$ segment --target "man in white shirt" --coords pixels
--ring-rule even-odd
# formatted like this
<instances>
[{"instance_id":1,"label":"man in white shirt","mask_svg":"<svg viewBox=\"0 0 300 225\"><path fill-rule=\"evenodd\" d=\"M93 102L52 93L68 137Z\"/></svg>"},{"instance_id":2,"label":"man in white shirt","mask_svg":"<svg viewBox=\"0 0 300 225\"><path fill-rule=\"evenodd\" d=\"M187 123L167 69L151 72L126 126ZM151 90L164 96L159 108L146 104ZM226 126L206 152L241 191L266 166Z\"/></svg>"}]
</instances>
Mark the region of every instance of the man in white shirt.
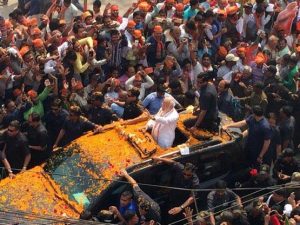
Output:
<instances>
[{"instance_id":1,"label":"man in white shirt","mask_svg":"<svg viewBox=\"0 0 300 225\"><path fill-rule=\"evenodd\" d=\"M125 87L127 91L131 89L133 87L137 87L139 90L140 91L139 100L143 100L145 96L145 92L146 90L154 85L154 82L151 77L147 75L144 71L140 71L134 76L133 76L126 81L125 86Z\"/></svg>"},{"instance_id":2,"label":"man in white shirt","mask_svg":"<svg viewBox=\"0 0 300 225\"><path fill-rule=\"evenodd\" d=\"M74 5L71 2L71 0L64 0L61 12L61 16L60 17L65 20L67 24L70 24L76 16L80 16L81 14L80 10Z\"/></svg>"},{"instance_id":3,"label":"man in white shirt","mask_svg":"<svg viewBox=\"0 0 300 225\"><path fill-rule=\"evenodd\" d=\"M234 56L231 52L229 55L228 53L225 59L225 65L221 66L218 70L217 77L222 78L227 81L230 82L231 82L232 77L232 73L235 71L238 71L237 62L239 59L239 57Z\"/></svg>"},{"instance_id":4,"label":"man in white shirt","mask_svg":"<svg viewBox=\"0 0 300 225\"><path fill-rule=\"evenodd\" d=\"M175 108L175 103L172 97L170 97L166 96L163 101L162 105L159 111L147 124L147 128L152 128L151 134L155 141L156 140L160 147L165 148L172 147L175 137L175 130L176 128L179 115Z\"/></svg>"}]
</instances>

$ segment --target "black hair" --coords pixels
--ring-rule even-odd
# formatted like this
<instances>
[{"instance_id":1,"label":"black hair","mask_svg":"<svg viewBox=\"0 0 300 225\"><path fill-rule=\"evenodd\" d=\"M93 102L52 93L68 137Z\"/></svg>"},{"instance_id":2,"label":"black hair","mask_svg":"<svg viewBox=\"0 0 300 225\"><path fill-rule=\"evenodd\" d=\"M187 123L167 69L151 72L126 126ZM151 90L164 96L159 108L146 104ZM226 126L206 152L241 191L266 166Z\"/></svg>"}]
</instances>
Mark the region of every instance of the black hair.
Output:
<instances>
[{"instance_id":1,"label":"black hair","mask_svg":"<svg viewBox=\"0 0 300 225\"><path fill-rule=\"evenodd\" d=\"M300 216L300 206L299 206L295 208L294 208L291 213L290 217L293 218L295 216Z\"/></svg>"},{"instance_id":2,"label":"black hair","mask_svg":"<svg viewBox=\"0 0 300 225\"><path fill-rule=\"evenodd\" d=\"M282 152L282 157L293 157L294 155L294 150L290 148L285 148Z\"/></svg>"},{"instance_id":3,"label":"black hair","mask_svg":"<svg viewBox=\"0 0 300 225\"><path fill-rule=\"evenodd\" d=\"M118 30L114 29L110 31L110 34L111 36L118 35L120 34Z\"/></svg>"},{"instance_id":4,"label":"black hair","mask_svg":"<svg viewBox=\"0 0 300 225\"><path fill-rule=\"evenodd\" d=\"M298 61L297 57L295 56L291 56L289 62L290 63L295 64L296 65Z\"/></svg>"},{"instance_id":5,"label":"black hair","mask_svg":"<svg viewBox=\"0 0 300 225\"><path fill-rule=\"evenodd\" d=\"M190 30L197 30L196 24L194 20L188 20L185 25L185 27L189 29Z\"/></svg>"},{"instance_id":6,"label":"black hair","mask_svg":"<svg viewBox=\"0 0 300 225\"><path fill-rule=\"evenodd\" d=\"M16 120L14 120L10 122L9 126L13 127L17 130L20 130L20 122Z\"/></svg>"},{"instance_id":7,"label":"black hair","mask_svg":"<svg viewBox=\"0 0 300 225\"><path fill-rule=\"evenodd\" d=\"M191 163L186 163L184 166L184 170L192 171L193 172L197 169L196 166Z\"/></svg>"},{"instance_id":8,"label":"black hair","mask_svg":"<svg viewBox=\"0 0 300 225\"><path fill-rule=\"evenodd\" d=\"M252 107L252 110L253 114L260 117L261 116L263 116L263 110L261 106L257 105L256 105Z\"/></svg>"},{"instance_id":9,"label":"black hair","mask_svg":"<svg viewBox=\"0 0 300 225\"><path fill-rule=\"evenodd\" d=\"M204 81L208 81L210 77L210 73L206 72L201 72L201 73L197 75L197 76L198 79L202 79Z\"/></svg>"},{"instance_id":10,"label":"black hair","mask_svg":"<svg viewBox=\"0 0 300 225\"><path fill-rule=\"evenodd\" d=\"M71 4L71 0L64 0L64 3Z\"/></svg>"},{"instance_id":11,"label":"black hair","mask_svg":"<svg viewBox=\"0 0 300 225\"><path fill-rule=\"evenodd\" d=\"M205 57L210 59L211 61L211 56L207 53L205 53L202 55L202 59L205 58Z\"/></svg>"},{"instance_id":12,"label":"black hair","mask_svg":"<svg viewBox=\"0 0 300 225\"><path fill-rule=\"evenodd\" d=\"M79 116L83 113L82 112L79 106L71 106L69 110L69 112L75 114L73 115Z\"/></svg>"},{"instance_id":13,"label":"black hair","mask_svg":"<svg viewBox=\"0 0 300 225\"><path fill-rule=\"evenodd\" d=\"M285 107L284 105L281 109L284 114L288 117L292 116L292 111L293 111L292 107L291 107L287 105Z\"/></svg>"},{"instance_id":14,"label":"black hair","mask_svg":"<svg viewBox=\"0 0 300 225\"><path fill-rule=\"evenodd\" d=\"M187 64L191 64L192 63L190 59L186 58L187 59L184 59L182 63L182 67L186 66Z\"/></svg>"},{"instance_id":15,"label":"black hair","mask_svg":"<svg viewBox=\"0 0 300 225\"><path fill-rule=\"evenodd\" d=\"M47 51L52 54L54 52L57 50L57 47L53 46L55 45L51 45L47 47Z\"/></svg>"},{"instance_id":16,"label":"black hair","mask_svg":"<svg viewBox=\"0 0 300 225\"><path fill-rule=\"evenodd\" d=\"M40 122L41 120L41 118L39 114L35 112L31 113L30 115L32 122Z\"/></svg>"},{"instance_id":17,"label":"black hair","mask_svg":"<svg viewBox=\"0 0 300 225\"><path fill-rule=\"evenodd\" d=\"M127 223L129 221L136 215L135 211L130 210L126 210L123 216L124 219Z\"/></svg>"},{"instance_id":18,"label":"black hair","mask_svg":"<svg viewBox=\"0 0 300 225\"><path fill-rule=\"evenodd\" d=\"M218 180L216 183L215 187L217 188L215 189L226 189L227 187L227 183L223 180Z\"/></svg>"},{"instance_id":19,"label":"black hair","mask_svg":"<svg viewBox=\"0 0 300 225\"><path fill-rule=\"evenodd\" d=\"M205 18L213 17L214 15L213 11L211 10L207 10L204 15Z\"/></svg>"},{"instance_id":20,"label":"black hair","mask_svg":"<svg viewBox=\"0 0 300 225\"><path fill-rule=\"evenodd\" d=\"M55 18L53 20L52 18L49 22L49 27L50 31L58 30L60 26L59 21L59 19Z\"/></svg>"},{"instance_id":21,"label":"black hair","mask_svg":"<svg viewBox=\"0 0 300 225\"><path fill-rule=\"evenodd\" d=\"M122 192L121 196L124 197L129 198L133 198L133 193L129 191L125 190L127 191Z\"/></svg>"},{"instance_id":22,"label":"black hair","mask_svg":"<svg viewBox=\"0 0 300 225\"><path fill-rule=\"evenodd\" d=\"M280 196L287 197L287 190L285 189L277 189L279 190L275 190L274 193Z\"/></svg>"},{"instance_id":23,"label":"black hair","mask_svg":"<svg viewBox=\"0 0 300 225\"><path fill-rule=\"evenodd\" d=\"M73 50L69 51L68 51L65 56L64 59L66 60L75 61L77 58L76 52Z\"/></svg>"},{"instance_id":24,"label":"black hair","mask_svg":"<svg viewBox=\"0 0 300 225\"><path fill-rule=\"evenodd\" d=\"M141 16L142 17L143 16L143 12L138 10L139 11L135 11L133 14L133 18L135 18L137 16Z\"/></svg>"},{"instance_id":25,"label":"black hair","mask_svg":"<svg viewBox=\"0 0 300 225\"><path fill-rule=\"evenodd\" d=\"M52 107L58 107L58 108L62 107L62 100L58 98L56 98L52 101L51 106Z\"/></svg>"},{"instance_id":26,"label":"black hair","mask_svg":"<svg viewBox=\"0 0 300 225\"><path fill-rule=\"evenodd\" d=\"M129 90L132 95L133 96L137 98L138 98L140 94L140 90L138 88L134 87L133 87Z\"/></svg>"},{"instance_id":27,"label":"black hair","mask_svg":"<svg viewBox=\"0 0 300 225\"><path fill-rule=\"evenodd\" d=\"M75 23L73 26L73 32L76 34L78 34L80 28L84 28L82 24L80 23Z\"/></svg>"},{"instance_id":28,"label":"black hair","mask_svg":"<svg viewBox=\"0 0 300 225\"><path fill-rule=\"evenodd\" d=\"M92 100L101 102L102 103L105 101L104 96L102 93L103 92L94 92L91 97L92 99Z\"/></svg>"},{"instance_id":29,"label":"black hair","mask_svg":"<svg viewBox=\"0 0 300 225\"><path fill-rule=\"evenodd\" d=\"M94 6L101 7L102 4L100 0L95 0L93 3Z\"/></svg>"},{"instance_id":30,"label":"black hair","mask_svg":"<svg viewBox=\"0 0 300 225\"><path fill-rule=\"evenodd\" d=\"M199 0L190 0L190 6L193 6L198 4L199 2Z\"/></svg>"},{"instance_id":31,"label":"black hair","mask_svg":"<svg viewBox=\"0 0 300 225\"><path fill-rule=\"evenodd\" d=\"M264 87L264 84L262 82L258 82L254 84L254 87L260 89L261 91Z\"/></svg>"}]
</instances>

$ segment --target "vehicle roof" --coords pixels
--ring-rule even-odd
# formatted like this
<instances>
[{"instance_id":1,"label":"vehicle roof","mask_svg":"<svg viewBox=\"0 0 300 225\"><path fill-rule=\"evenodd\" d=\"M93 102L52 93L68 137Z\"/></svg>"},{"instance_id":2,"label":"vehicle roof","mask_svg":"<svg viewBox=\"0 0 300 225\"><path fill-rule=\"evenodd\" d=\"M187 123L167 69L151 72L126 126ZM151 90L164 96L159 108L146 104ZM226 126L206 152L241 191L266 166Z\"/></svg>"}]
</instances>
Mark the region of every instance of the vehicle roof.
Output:
<instances>
[{"instance_id":1,"label":"vehicle roof","mask_svg":"<svg viewBox=\"0 0 300 225\"><path fill-rule=\"evenodd\" d=\"M17 175L15 179L11 180L7 178L0 182L0 207L5 206L9 208L32 213L44 216L65 216L73 218L79 218L79 214L83 211L83 206L71 200L62 192L60 187L53 181L51 177L44 172L43 168L38 166L26 172ZM135 134L142 133L138 130L146 125L145 121L133 125L121 126L117 125L112 129L96 135L89 133L73 141L69 146L79 146L81 157L86 157L87 160L91 160L96 164L101 165L101 171L87 171L90 173L105 180L114 180L118 178L119 171L124 168L128 168L141 163L145 161L131 144L123 134ZM183 121L191 116L190 112L187 114L181 114L178 124L179 130L188 137L187 146L192 146L198 144L202 143L192 136L189 131L184 128ZM166 149L161 149L156 144L157 150L152 156L160 156L167 155L173 152L178 152L178 147L174 147ZM110 185L112 182L103 182L97 191L97 196ZM224 133L221 137L212 137L215 139L225 142L230 140L230 136ZM212 134L206 131L201 131L202 136L208 135L212 136ZM140 144L144 147L144 142Z\"/></svg>"}]
</instances>

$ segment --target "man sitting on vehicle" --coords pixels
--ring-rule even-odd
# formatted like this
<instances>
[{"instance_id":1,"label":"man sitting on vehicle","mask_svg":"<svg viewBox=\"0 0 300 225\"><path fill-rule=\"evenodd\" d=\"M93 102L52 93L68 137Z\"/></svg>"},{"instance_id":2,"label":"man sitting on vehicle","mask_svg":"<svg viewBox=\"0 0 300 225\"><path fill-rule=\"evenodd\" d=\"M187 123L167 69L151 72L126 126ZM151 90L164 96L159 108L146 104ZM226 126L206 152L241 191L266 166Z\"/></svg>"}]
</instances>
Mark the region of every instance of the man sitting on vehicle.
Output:
<instances>
[{"instance_id":1,"label":"man sitting on vehicle","mask_svg":"<svg viewBox=\"0 0 300 225\"><path fill-rule=\"evenodd\" d=\"M86 132L92 130L96 133L101 132L102 128L102 126L94 124L87 119L81 116L81 109L77 106L72 106L69 111L69 116L67 120L65 122L62 129L61 129L53 147L53 149L57 147L59 143L62 147L63 146L84 134Z\"/></svg>"},{"instance_id":2,"label":"man sitting on vehicle","mask_svg":"<svg viewBox=\"0 0 300 225\"><path fill-rule=\"evenodd\" d=\"M110 206L109 209L110 211L114 213L114 214L118 219L120 221L124 223L126 221L124 216L128 211L135 212L137 211L137 207L136 203L133 199L133 194L129 191L125 191L121 194L120 199L119 208L118 208L115 206Z\"/></svg>"},{"instance_id":3,"label":"man sitting on vehicle","mask_svg":"<svg viewBox=\"0 0 300 225\"><path fill-rule=\"evenodd\" d=\"M177 112L174 107L175 103L171 97L167 96L168 97L165 97L163 101L162 106L157 114L154 116L152 118L147 124L147 129L149 128L153 129L152 130L151 134L155 141L156 140L160 147L165 148L171 147L174 141L175 137L175 131L177 123L179 116Z\"/></svg>"},{"instance_id":4,"label":"man sitting on vehicle","mask_svg":"<svg viewBox=\"0 0 300 225\"><path fill-rule=\"evenodd\" d=\"M196 119L186 120L184 125L192 129L191 130L191 131L195 130L198 128L202 128L214 131L217 131L219 123L218 118L217 96L217 92L215 87L214 84L209 81L211 75L207 72L202 72L204 73L199 74L197 78L197 84L200 89L199 92L200 95L199 100L199 104L200 110L198 115Z\"/></svg>"},{"instance_id":5,"label":"man sitting on vehicle","mask_svg":"<svg viewBox=\"0 0 300 225\"><path fill-rule=\"evenodd\" d=\"M152 157L153 161L158 163L161 162L172 166L171 170L172 176L172 180L170 186L174 187L190 189L199 189L199 179L195 172L196 168L193 164L187 163L184 165L171 159L164 158ZM183 210L194 202L194 197L192 193L187 191L181 191L173 189L169 194L169 207L171 209L167 212L171 215L168 221L170 223L183 218L182 215Z\"/></svg>"},{"instance_id":6,"label":"man sitting on vehicle","mask_svg":"<svg viewBox=\"0 0 300 225\"><path fill-rule=\"evenodd\" d=\"M129 175L125 169L121 170L121 176L122 176L132 185L135 199L138 203L138 207L140 216L141 216L140 220L141 224L145 224L146 225L151 223L152 224L160 223L161 219L160 213L160 209L159 205L144 192L141 189L135 180Z\"/></svg>"}]
</instances>

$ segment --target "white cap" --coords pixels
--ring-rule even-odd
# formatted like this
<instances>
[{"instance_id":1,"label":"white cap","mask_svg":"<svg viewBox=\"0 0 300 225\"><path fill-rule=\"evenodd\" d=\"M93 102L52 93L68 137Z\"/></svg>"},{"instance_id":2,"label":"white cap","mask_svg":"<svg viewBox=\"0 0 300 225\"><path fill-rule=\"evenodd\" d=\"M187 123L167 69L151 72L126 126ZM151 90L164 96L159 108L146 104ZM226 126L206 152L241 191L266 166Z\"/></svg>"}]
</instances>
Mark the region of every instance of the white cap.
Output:
<instances>
[{"instance_id":1,"label":"white cap","mask_svg":"<svg viewBox=\"0 0 300 225\"><path fill-rule=\"evenodd\" d=\"M266 9L266 12L274 12L274 4L269 3Z\"/></svg>"},{"instance_id":2,"label":"white cap","mask_svg":"<svg viewBox=\"0 0 300 225\"><path fill-rule=\"evenodd\" d=\"M230 62L237 62L239 59L240 58L234 55L235 54L229 53L231 54L227 54L225 58L225 61Z\"/></svg>"}]
</instances>

